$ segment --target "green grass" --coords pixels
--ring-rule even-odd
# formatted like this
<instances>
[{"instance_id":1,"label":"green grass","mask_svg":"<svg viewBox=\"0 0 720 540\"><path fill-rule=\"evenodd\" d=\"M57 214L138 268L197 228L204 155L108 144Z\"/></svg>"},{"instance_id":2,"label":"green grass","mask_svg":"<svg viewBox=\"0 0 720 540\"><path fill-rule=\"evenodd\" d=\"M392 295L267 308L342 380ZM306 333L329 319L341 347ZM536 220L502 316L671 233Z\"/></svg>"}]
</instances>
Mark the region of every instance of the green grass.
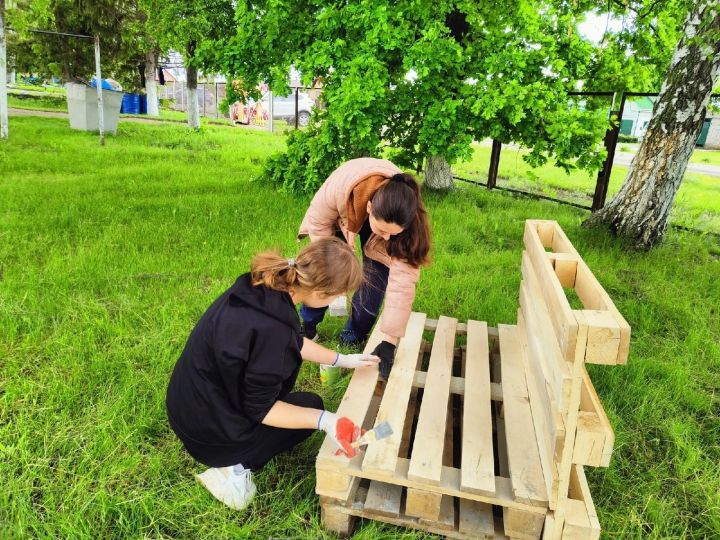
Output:
<instances>
[{"instance_id":1,"label":"green grass","mask_svg":"<svg viewBox=\"0 0 720 540\"><path fill-rule=\"evenodd\" d=\"M568 173L549 162L545 165L535 169L529 166L521 157L526 151L515 148L503 147L501 155L498 177L498 185L539 193L589 206L591 205L596 183L596 175L579 169ZM680 187L670 220L676 224L704 231L720 233L720 177L716 177L687 171ZM453 172L461 177L486 182L491 150L488 145L474 144L474 154L470 161L458 164L453 167ZM608 189L608 201L620 188L627 174L627 166L614 165ZM713 160L720 157L720 152L696 150L693 155L696 160L698 155L710 155Z\"/></svg>"},{"instance_id":2,"label":"green grass","mask_svg":"<svg viewBox=\"0 0 720 540\"><path fill-rule=\"evenodd\" d=\"M12 108L46 111L58 111L67 112L67 102L65 96L58 96L50 95L46 97L21 95L16 95L10 94L8 97L8 106Z\"/></svg>"},{"instance_id":3,"label":"green grass","mask_svg":"<svg viewBox=\"0 0 720 540\"><path fill-rule=\"evenodd\" d=\"M294 237L308 201L250 181L270 152L284 147L284 137L262 132L207 127L197 134L175 125L123 124L101 149L94 134L71 131L63 119L12 118L11 139L0 144L0 476L0 520L3 538L333 538L322 530L314 482L314 457L322 438L316 435L293 452L275 459L256 478L259 494L249 511L234 513L215 501L192 477L203 468L186 454L166 423L163 398L168 378L193 324L210 303L246 269L253 253L276 245L289 255L298 249ZM663 245L649 253L632 253L607 235L580 228L583 211L471 187L446 195L426 194L434 230L433 265L423 271L414 308L435 317L444 314L486 320L493 325L516 321L524 218L557 219L634 329L628 366L589 366L617 436L615 452L609 469L587 469L600 520L607 538L717 538L720 534L720 323L720 247L714 238L672 231ZM320 388L314 366L303 367L298 387L321 393L332 410L336 407L343 388ZM354 538L425 538L429 536L367 521ZM332 344L341 322L334 318L319 328Z\"/></svg>"}]
</instances>

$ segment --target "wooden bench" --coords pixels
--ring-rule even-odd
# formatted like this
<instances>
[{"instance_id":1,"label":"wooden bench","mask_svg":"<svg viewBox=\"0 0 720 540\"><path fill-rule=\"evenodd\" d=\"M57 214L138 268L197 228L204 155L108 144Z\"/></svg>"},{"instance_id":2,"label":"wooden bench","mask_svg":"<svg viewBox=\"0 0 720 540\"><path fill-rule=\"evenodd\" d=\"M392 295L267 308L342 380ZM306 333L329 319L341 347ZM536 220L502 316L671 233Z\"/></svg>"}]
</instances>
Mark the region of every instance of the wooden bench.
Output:
<instances>
[{"instance_id":1,"label":"wooden bench","mask_svg":"<svg viewBox=\"0 0 720 540\"><path fill-rule=\"evenodd\" d=\"M526 221L517 322L492 328L474 319L463 323L446 316L431 321L422 313L413 313L397 350L395 364L387 382L379 381L377 370L355 371L337 412L368 428L387 420L395 431L391 438L371 444L352 460L335 456L333 442L326 439L316 460L317 485L325 528L349 536L357 516L458 538L574 539L599 537L600 528L583 467L609 465L615 436L586 370L585 363L624 364L628 358L630 327L555 221ZM365 351L371 351L381 338L377 329L370 338ZM579 308L573 310L564 289L572 289Z\"/></svg>"}]
</instances>

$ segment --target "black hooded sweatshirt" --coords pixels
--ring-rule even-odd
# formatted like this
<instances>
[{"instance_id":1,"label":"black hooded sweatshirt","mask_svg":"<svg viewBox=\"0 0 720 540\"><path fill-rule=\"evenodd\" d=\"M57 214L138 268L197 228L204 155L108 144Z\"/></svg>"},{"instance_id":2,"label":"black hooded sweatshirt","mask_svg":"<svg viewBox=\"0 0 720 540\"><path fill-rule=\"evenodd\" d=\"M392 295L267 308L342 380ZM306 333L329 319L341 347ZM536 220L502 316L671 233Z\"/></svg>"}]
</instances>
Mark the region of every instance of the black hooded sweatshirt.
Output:
<instances>
[{"instance_id":1,"label":"black hooded sweatshirt","mask_svg":"<svg viewBox=\"0 0 720 540\"><path fill-rule=\"evenodd\" d=\"M276 401L280 400L292 390L300 368L302 339L299 317L289 294L273 290L263 286L252 286L250 274L244 274L238 278L234 285L214 302L195 326L176 365L168 387L166 402L170 423L177 435L195 449L196 459L202 460L205 454L229 451L229 446L240 447L250 439L252 431L262 420Z\"/></svg>"}]
</instances>

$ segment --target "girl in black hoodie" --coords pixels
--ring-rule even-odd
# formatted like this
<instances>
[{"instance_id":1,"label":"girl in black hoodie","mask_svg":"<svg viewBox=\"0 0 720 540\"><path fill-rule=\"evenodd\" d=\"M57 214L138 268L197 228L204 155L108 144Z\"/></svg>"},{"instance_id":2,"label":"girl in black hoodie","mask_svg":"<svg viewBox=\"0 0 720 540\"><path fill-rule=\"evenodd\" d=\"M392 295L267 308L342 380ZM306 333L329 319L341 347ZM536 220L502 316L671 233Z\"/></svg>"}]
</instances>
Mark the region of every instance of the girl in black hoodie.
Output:
<instances>
[{"instance_id":1,"label":"girl in black hoodie","mask_svg":"<svg viewBox=\"0 0 720 540\"><path fill-rule=\"evenodd\" d=\"M360 436L360 429L348 419L325 410L322 399L314 393L292 391L302 360L348 368L377 366L377 356L359 354L343 355L304 338L295 306L302 303L314 307L326 306L333 298L359 287L362 277L360 266L351 248L337 238L327 238L309 244L293 259L285 259L274 253L263 253L253 259L251 272L240 276L232 287L215 301L196 324L171 376L166 401L169 423L190 454L210 468L196 477L213 495L231 508L243 509L256 493L251 472L261 469L272 457L297 445L318 429L325 431L337 444L341 452L351 457L356 453L349 444Z\"/></svg>"}]
</instances>

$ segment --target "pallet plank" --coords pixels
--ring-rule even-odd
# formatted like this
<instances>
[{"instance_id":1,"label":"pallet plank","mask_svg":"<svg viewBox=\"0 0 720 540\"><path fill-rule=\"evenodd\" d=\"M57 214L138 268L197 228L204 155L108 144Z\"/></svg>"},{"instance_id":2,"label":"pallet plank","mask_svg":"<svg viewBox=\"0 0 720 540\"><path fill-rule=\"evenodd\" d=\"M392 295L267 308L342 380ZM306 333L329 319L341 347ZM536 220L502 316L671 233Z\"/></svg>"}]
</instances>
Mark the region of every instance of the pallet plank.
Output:
<instances>
[{"instance_id":1,"label":"pallet plank","mask_svg":"<svg viewBox=\"0 0 720 540\"><path fill-rule=\"evenodd\" d=\"M363 464L363 470L379 472L391 472L395 470L407 408L412 387L420 350L425 320L425 314L413 313L410 318L405 336L401 341L397 349L394 365L389 377L377 416L376 423L387 421L393 429L393 434L384 440L378 441L368 446Z\"/></svg>"},{"instance_id":2,"label":"pallet plank","mask_svg":"<svg viewBox=\"0 0 720 540\"><path fill-rule=\"evenodd\" d=\"M521 346L516 325L498 325L499 332L504 416L506 426L513 426L506 433L509 471L515 498L522 501L548 501L548 496L539 455L538 443L535 437L523 366Z\"/></svg>"},{"instance_id":3,"label":"pallet plank","mask_svg":"<svg viewBox=\"0 0 720 540\"><path fill-rule=\"evenodd\" d=\"M452 374L453 353L457 320L442 316L439 321L432 347L426 385L421 406L408 475L410 479L427 481L432 484L439 484L441 479L447 409L450 392L450 381Z\"/></svg>"},{"instance_id":4,"label":"pallet plank","mask_svg":"<svg viewBox=\"0 0 720 540\"><path fill-rule=\"evenodd\" d=\"M538 236L536 222L528 221L525 228L524 241L525 247L541 287L543 297L546 303L552 319L554 329L564 358L568 361L574 360L575 345L577 330L577 322L570 308L569 303L545 250Z\"/></svg>"},{"instance_id":5,"label":"pallet plank","mask_svg":"<svg viewBox=\"0 0 720 540\"><path fill-rule=\"evenodd\" d=\"M402 486L376 481L371 481L368 490L367 496L364 505L365 510L370 511L381 515L398 517L400 515L401 507Z\"/></svg>"},{"instance_id":6,"label":"pallet plank","mask_svg":"<svg viewBox=\"0 0 720 540\"><path fill-rule=\"evenodd\" d=\"M564 357L553 329L551 318L546 305L543 300L540 288L528 257L524 252L522 267L523 278L520 289L520 307L525 318L530 356L542 369L545 380L552 390L552 397L559 409L564 410L564 404L567 400L568 389L567 384L570 374L568 364Z\"/></svg>"},{"instance_id":7,"label":"pallet plank","mask_svg":"<svg viewBox=\"0 0 720 540\"><path fill-rule=\"evenodd\" d=\"M518 310L518 334L521 340L522 359L527 386L527 391L532 414L531 418L538 447L547 494L552 495L554 486L557 481L557 468L555 462L555 442L558 429L555 424L556 417L553 410L556 406L548 393L547 387L539 364L534 359L529 357L528 352L527 333L522 312ZM554 509L555 503L551 495L550 500L550 508Z\"/></svg>"},{"instance_id":8,"label":"pallet plank","mask_svg":"<svg viewBox=\"0 0 720 540\"><path fill-rule=\"evenodd\" d=\"M492 506L488 504L461 498L459 501L459 524L458 528L459 532L467 534L481 534L491 538L494 536L495 528Z\"/></svg>"},{"instance_id":9,"label":"pallet plank","mask_svg":"<svg viewBox=\"0 0 720 540\"><path fill-rule=\"evenodd\" d=\"M495 490L494 459L492 436L491 390L489 366L489 352L486 323L470 320L467 324L467 350L465 372L465 391L463 405L463 416L461 466L461 489L492 494Z\"/></svg>"}]
</instances>

